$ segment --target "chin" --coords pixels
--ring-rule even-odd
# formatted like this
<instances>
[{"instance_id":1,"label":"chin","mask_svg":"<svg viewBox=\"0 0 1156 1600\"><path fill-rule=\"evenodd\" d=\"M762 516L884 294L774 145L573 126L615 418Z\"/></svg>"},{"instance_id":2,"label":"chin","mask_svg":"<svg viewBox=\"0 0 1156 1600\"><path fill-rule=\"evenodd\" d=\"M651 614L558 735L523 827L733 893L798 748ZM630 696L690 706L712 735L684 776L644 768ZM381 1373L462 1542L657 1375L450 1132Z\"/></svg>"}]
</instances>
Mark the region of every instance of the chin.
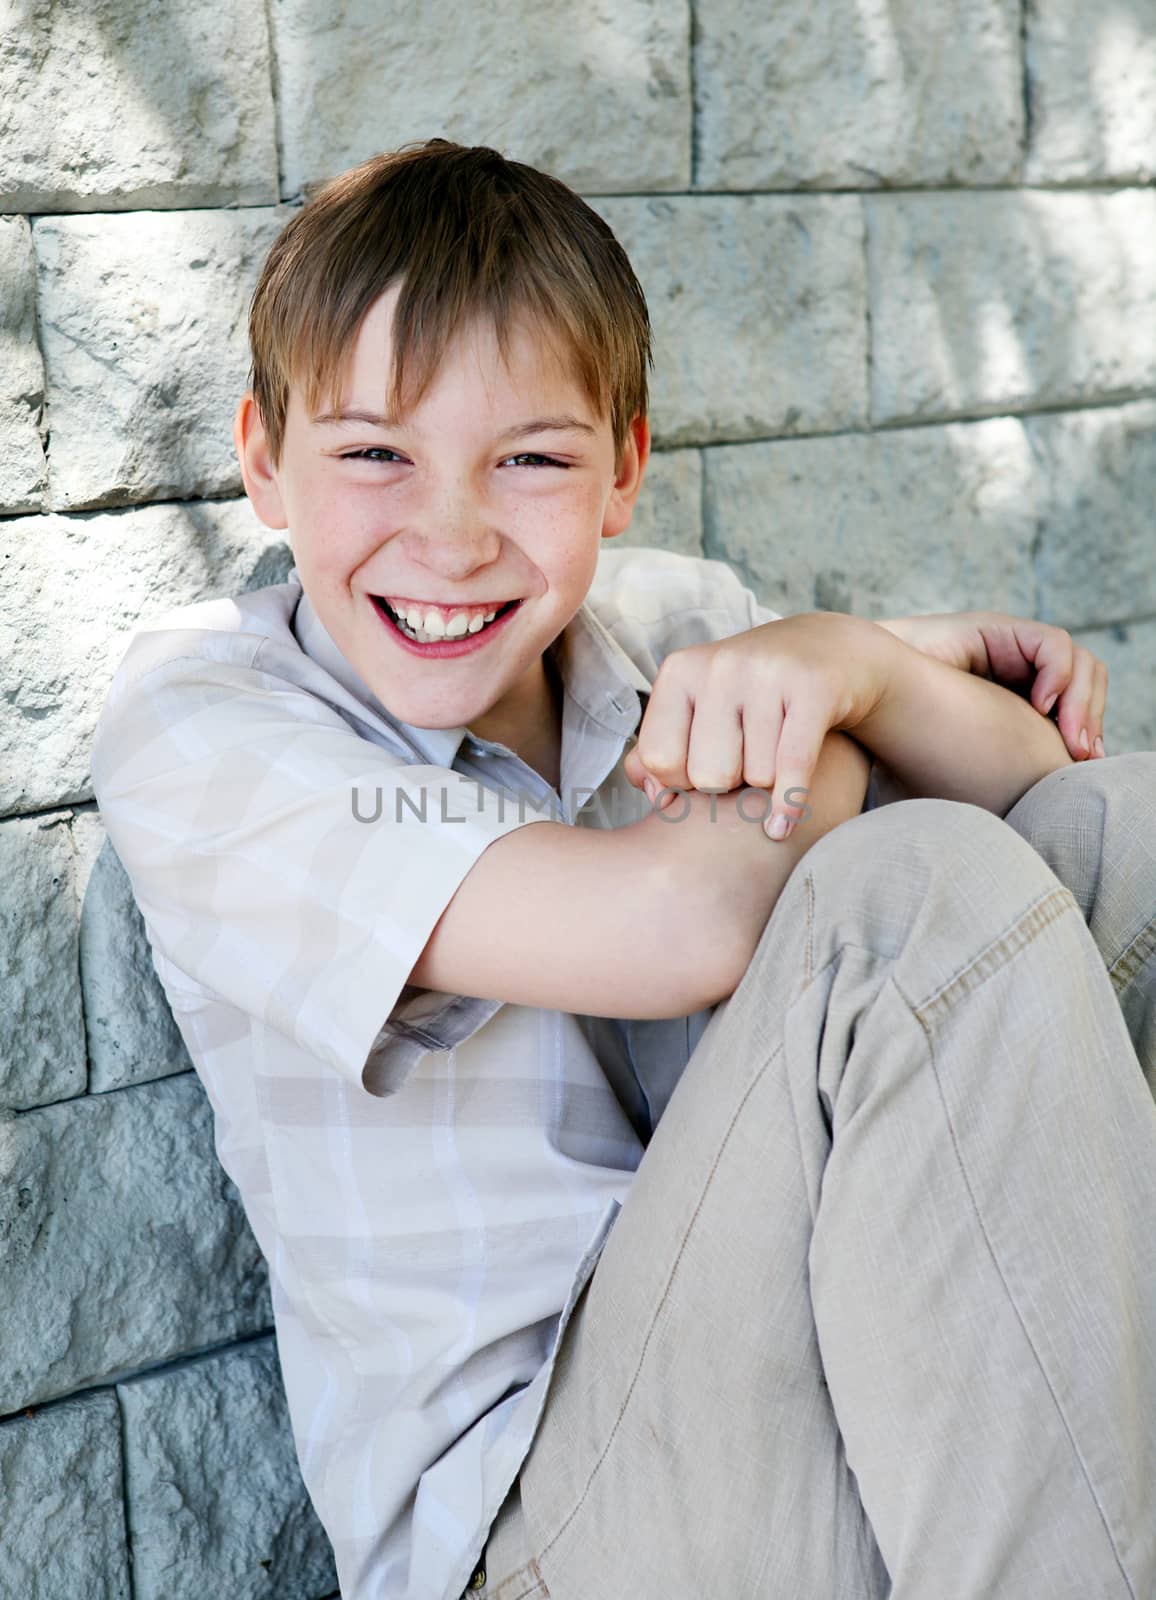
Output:
<instances>
[{"instance_id":1,"label":"chin","mask_svg":"<svg viewBox=\"0 0 1156 1600\"><path fill-rule=\"evenodd\" d=\"M392 700L386 695L375 689L376 694L393 716L413 727L438 730L470 725L489 711L490 707L463 706L460 710L452 709L435 712L414 703L408 703L395 696Z\"/></svg>"}]
</instances>

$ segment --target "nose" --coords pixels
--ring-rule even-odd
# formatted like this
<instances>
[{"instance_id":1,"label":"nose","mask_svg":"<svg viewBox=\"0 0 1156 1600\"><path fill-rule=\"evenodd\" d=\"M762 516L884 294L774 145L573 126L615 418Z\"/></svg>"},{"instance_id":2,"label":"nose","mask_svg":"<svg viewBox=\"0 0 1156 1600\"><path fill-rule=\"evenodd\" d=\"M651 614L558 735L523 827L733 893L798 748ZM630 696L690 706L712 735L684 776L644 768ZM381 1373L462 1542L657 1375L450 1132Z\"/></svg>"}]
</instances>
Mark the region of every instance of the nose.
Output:
<instances>
[{"instance_id":1,"label":"nose","mask_svg":"<svg viewBox=\"0 0 1156 1600\"><path fill-rule=\"evenodd\" d=\"M452 506L443 503L441 509L432 508L429 518L405 531L402 536L402 547L413 568L427 571L448 585L466 581L476 570L493 564L500 557L502 542L501 530L476 511L459 503Z\"/></svg>"}]
</instances>

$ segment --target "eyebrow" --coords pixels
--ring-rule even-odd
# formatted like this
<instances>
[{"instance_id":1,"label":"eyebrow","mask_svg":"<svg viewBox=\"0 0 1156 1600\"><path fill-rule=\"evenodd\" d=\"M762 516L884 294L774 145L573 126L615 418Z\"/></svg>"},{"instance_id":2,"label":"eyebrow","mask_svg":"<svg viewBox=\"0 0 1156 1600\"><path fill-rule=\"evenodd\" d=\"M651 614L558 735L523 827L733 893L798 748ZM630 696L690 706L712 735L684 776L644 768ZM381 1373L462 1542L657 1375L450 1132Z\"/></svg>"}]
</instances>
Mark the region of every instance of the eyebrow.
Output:
<instances>
[{"instance_id":1,"label":"eyebrow","mask_svg":"<svg viewBox=\"0 0 1156 1600\"><path fill-rule=\"evenodd\" d=\"M557 415L532 419L515 425L499 434L497 439L510 440L546 431L578 431L595 436L597 430L587 422L569 415ZM343 427L359 424L366 424L385 429L405 429L405 424L397 419L362 409L355 409L340 413L327 412L312 418L313 424Z\"/></svg>"}]
</instances>

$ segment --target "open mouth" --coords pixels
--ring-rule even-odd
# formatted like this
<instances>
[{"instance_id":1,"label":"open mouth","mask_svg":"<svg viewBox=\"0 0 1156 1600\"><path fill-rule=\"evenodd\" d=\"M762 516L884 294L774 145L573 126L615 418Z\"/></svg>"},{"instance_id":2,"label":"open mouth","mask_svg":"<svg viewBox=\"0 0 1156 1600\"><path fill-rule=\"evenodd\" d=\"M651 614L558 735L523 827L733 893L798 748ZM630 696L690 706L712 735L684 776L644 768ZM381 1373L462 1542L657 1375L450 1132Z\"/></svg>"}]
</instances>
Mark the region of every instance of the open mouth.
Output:
<instances>
[{"instance_id":1,"label":"open mouth","mask_svg":"<svg viewBox=\"0 0 1156 1600\"><path fill-rule=\"evenodd\" d=\"M472 638L494 626L507 614L521 604L521 598L512 600L499 607L490 620L453 634L429 633L422 629L415 630L384 597L373 595L373 602L382 613L406 638L416 643L451 643Z\"/></svg>"}]
</instances>

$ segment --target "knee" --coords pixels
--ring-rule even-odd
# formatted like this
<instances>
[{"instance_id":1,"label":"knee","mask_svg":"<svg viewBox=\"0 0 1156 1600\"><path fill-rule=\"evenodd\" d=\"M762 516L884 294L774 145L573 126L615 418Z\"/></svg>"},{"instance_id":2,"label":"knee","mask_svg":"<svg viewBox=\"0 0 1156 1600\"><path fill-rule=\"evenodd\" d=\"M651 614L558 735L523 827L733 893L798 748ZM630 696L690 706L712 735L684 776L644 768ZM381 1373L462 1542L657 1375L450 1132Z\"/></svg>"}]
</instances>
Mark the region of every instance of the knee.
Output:
<instances>
[{"instance_id":1,"label":"knee","mask_svg":"<svg viewBox=\"0 0 1156 1600\"><path fill-rule=\"evenodd\" d=\"M751 964L765 964L776 983L785 954L800 960L809 978L852 951L853 963L906 960L904 983L911 996L933 993L966 963L1000 939L1052 892L1066 898L1075 913L1073 898L1037 852L996 814L968 802L916 797L852 817L818 839L792 872Z\"/></svg>"},{"instance_id":2,"label":"knee","mask_svg":"<svg viewBox=\"0 0 1156 1600\"><path fill-rule=\"evenodd\" d=\"M1006 815L1007 825L1025 840L1071 890L1085 916L1090 916L1100 885L1102 864L1106 859L1141 894L1156 872L1156 751L1138 751L1066 766L1051 772L1029 789Z\"/></svg>"},{"instance_id":3,"label":"knee","mask_svg":"<svg viewBox=\"0 0 1156 1600\"><path fill-rule=\"evenodd\" d=\"M870 942L884 927L896 930L935 923L947 926L968 915L996 929L1021 912L1028 903L1059 882L1042 857L998 815L972 803L936 798L918 798L896 802L849 820L821 838L800 862L799 873L809 879L817 902L842 906L860 932L849 936Z\"/></svg>"},{"instance_id":4,"label":"knee","mask_svg":"<svg viewBox=\"0 0 1156 1600\"><path fill-rule=\"evenodd\" d=\"M883 871L892 870L904 856L965 870L968 855L986 862L1003 852L1022 858L1022 846L1004 819L980 806L966 802L939 798L916 798L895 802L849 820L820 839L805 858L810 867L824 869L828 861L838 872L857 867L869 869L877 862Z\"/></svg>"},{"instance_id":5,"label":"knee","mask_svg":"<svg viewBox=\"0 0 1156 1600\"><path fill-rule=\"evenodd\" d=\"M1024 793L1006 815L1005 822L1038 850L1046 851L1058 827L1069 830L1076 818L1092 819L1101 825L1109 807L1151 831L1156 824L1156 751L1125 752L1105 759L1075 763L1053 770Z\"/></svg>"}]
</instances>

